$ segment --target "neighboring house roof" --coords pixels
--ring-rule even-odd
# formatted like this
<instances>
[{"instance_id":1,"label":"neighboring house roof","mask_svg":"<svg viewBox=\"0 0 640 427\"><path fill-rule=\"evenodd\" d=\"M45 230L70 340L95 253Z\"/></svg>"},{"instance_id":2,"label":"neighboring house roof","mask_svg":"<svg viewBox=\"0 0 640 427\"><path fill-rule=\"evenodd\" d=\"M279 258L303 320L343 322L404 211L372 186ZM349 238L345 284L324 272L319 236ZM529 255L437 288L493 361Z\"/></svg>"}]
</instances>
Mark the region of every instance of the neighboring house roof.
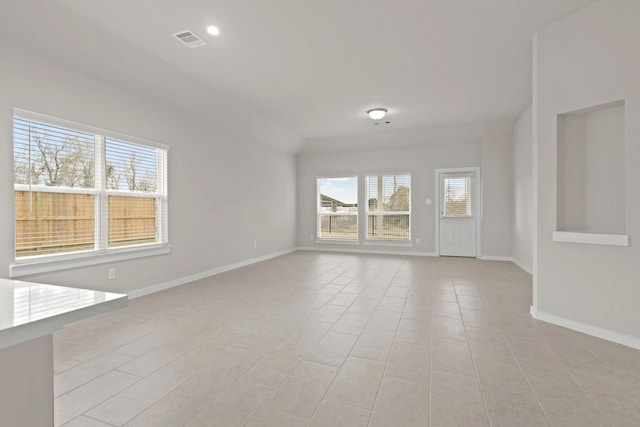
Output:
<instances>
[{"instance_id":1,"label":"neighboring house roof","mask_svg":"<svg viewBox=\"0 0 640 427\"><path fill-rule=\"evenodd\" d=\"M323 194L320 194L321 198L322 206L328 207L333 205L337 206L346 207L356 207L358 203L350 203L352 204L342 202L342 201L332 198Z\"/></svg>"}]
</instances>

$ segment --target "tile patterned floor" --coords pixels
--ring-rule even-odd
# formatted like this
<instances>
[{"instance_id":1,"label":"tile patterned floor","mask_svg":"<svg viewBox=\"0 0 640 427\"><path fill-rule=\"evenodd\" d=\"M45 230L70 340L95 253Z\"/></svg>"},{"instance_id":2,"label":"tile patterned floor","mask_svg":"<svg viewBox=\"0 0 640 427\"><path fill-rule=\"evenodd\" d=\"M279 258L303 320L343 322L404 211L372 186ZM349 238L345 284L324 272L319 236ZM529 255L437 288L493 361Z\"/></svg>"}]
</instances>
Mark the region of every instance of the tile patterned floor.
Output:
<instances>
[{"instance_id":1,"label":"tile patterned floor","mask_svg":"<svg viewBox=\"0 0 640 427\"><path fill-rule=\"evenodd\" d=\"M535 320L530 317L531 278L511 263L466 259L380 256L298 252L131 301L127 308L73 324L55 334L55 422L57 426L334 426L640 426L640 352Z\"/></svg>"}]
</instances>

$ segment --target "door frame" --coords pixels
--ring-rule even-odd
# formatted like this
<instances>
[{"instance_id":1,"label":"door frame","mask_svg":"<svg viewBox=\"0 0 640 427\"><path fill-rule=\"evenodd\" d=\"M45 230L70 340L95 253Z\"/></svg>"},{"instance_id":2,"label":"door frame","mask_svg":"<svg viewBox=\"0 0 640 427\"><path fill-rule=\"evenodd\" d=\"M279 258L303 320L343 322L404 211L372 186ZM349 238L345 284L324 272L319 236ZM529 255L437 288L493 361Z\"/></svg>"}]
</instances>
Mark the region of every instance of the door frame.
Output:
<instances>
[{"instance_id":1,"label":"door frame","mask_svg":"<svg viewBox=\"0 0 640 427\"><path fill-rule=\"evenodd\" d=\"M440 257L440 212L441 206L440 175L444 173L476 173L475 188L475 197L472 201L473 205L472 208L476 213L475 217L476 221L476 258L481 258L481 237L482 203L482 190L481 167L465 167L463 168L447 168L435 169L434 173L435 179L435 197L436 203L434 203L435 209L435 255Z\"/></svg>"}]
</instances>

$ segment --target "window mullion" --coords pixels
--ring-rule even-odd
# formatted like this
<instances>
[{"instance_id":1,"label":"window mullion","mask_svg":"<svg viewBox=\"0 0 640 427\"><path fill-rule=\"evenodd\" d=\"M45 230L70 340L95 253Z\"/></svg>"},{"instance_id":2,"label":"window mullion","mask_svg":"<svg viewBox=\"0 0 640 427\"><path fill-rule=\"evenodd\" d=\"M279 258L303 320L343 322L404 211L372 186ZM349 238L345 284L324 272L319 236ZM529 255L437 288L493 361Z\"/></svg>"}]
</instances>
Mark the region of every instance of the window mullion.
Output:
<instances>
[{"instance_id":1,"label":"window mullion","mask_svg":"<svg viewBox=\"0 0 640 427\"><path fill-rule=\"evenodd\" d=\"M156 240L159 242L167 242L168 238L167 234L168 230L167 193L167 179L166 175L167 169L167 150L156 149L156 177L157 185L156 192L161 196L156 198L156 218L157 224L156 228L157 232Z\"/></svg>"},{"instance_id":2,"label":"window mullion","mask_svg":"<svg viewBox=\"0 0 640 427\"><path fill-rule=\"evenodd\" d=\"M108 197L106 193L106 167L105 144L105 137L101 135L95 135L95 188L97 192L96 198L95 223L95 249L100 250L107 249L108 239L108 217L107 213L108 207Z\"/></svg>"}]
</instances>

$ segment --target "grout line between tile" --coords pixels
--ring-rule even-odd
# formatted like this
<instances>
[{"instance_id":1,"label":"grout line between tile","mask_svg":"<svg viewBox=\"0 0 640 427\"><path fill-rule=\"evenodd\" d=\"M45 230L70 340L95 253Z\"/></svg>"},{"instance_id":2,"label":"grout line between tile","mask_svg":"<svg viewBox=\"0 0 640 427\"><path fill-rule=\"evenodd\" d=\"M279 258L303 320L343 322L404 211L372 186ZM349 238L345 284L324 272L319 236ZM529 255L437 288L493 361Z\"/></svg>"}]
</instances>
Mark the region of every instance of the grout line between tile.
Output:
<instances>
[{"instance_id":1,"label":"grout line between tile","mask_svg":"<svg viewBox=\"0 0 640 427\"><path fill-rule=\"evenodd\" d=\"M400 319L397 324L395 329L391 347L385 363L383 373L378 384L378 391L376 394L372 408L370 412L368 426L370 426L373 419L373 415L377 405L380 394L380 388L385 376L388 369L389 362L393 353L396 343L397 332L399 327L406 304L411 288L411 285L408 291L404 298L403 309L400 313ZM397 277L397 273L405 263L404 261L395 273L393 278L391 282Z\"/></svg>"},{"instance_id":2,"label":"grout line between tile","mask_svg":"<svg viewBox=\"0 0 640 427\"><path fill-rule=\"evenodd\" d=\"M535 392L529 380L522 369L519 361L504 334L500 325L496 320L492 312L486 302L482 293L478 292L483 302L487 308L488 313L491 317L497 328L500 334L512 357L516 363L521 374L527 383L539 407L542 411L546 419L550 426L553 425L548 414L546 410L540 401L539 397ZM466 333L466 327L465 329L465 335ZM473 352L472 357L473 359ZM475 359L474 364L475 366Z\"/></svg>"},{"instance_id":3,"label":"grout line between tile","mask_svg":"<svg viewBox=\"0 0 640 427\"><path fill-rule=\"evenodd\" d=\"M560 359L550 346L546 342L545 344L550 351L551 351L570 377L589 401L596 407L598 411L606 422L611 426L613 426L613 424L602 410L598 404L591 398L584 388L571 372L568 368Z\"/></svg>"},{"instance_id":4,"label":"grout line between tile","mask_svg":"<svg viewBox=\"0 0 640 427\"><path fill-rule=\"evenodd\" d=\"M429 387L428 418L427 422L428 426L432 426L432 420L433 394L432 390L433 374L433 340L434 342L433 333L433 319L434 315L432 310L430 314L430 321L429 325L430 337L430 353L429 380ZM431 293L431 298L433 298L433 289ZM432 306L432 301L430 301Z\"/></svg>"},{"instance_id":5,"label":"grout line between tile","mask_svg":"<svg viewBox=\"0 0 640 427\"><path fill-rule=\"evenodd\" d=\"M472 351L464 321L464 317L462 316L462 312L459 301L458 294L455 287L455 281L452 277L451 281L456 299L456 303L458 307L460 314L461 321L465 335L465 342L469 351L474 368L475 378L479 388L486 416L490 426L493 426L493 423L489 413L488 406L485 395L483 391L481 382L479 376L478 370L475 358L473 356L473 351Z\"/></svg>"}]
</instances>

